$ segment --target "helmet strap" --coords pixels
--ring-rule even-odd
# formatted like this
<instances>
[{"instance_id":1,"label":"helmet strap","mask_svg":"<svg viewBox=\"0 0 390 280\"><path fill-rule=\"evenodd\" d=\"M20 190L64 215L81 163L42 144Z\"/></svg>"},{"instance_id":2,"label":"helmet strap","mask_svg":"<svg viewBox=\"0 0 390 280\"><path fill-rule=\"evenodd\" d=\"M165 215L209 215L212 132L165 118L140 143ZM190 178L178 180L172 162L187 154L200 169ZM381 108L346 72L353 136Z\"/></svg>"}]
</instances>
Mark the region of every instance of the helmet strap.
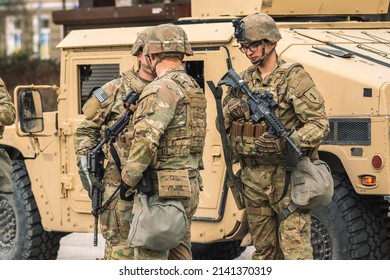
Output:
<instances>
[{"instance_id":1,"label":"helmet strap","mask_svg":"<svg viewBox=\"0 0 390 280\"><path fill-rule=\"evenodd\" d=\"M146 71L152 71L151 67L149 66L151 65L145 64L140 62L139 65L140 65L139 68L141 68L145 70Z\"/></svg>"},{"instance_id":2,"label":"helmet strap","mask_svg":"<svg viewBox=\"0 0 390 280\"><path fill-rule=\"evenodd\" d=\"M158 63L158 62L154 65L152 65L152 61L150 55L146 55L145 58L146 58L147 66L154 75L158 74L156 72L156 66Z\"/></svg>"},{"instance_id":3,"label":"helmet strap","mask_svg":"<svg viewBox=\"0 0 390 280\"><path fill-rule=\"evenodd\" d=\"M263 42L262 47L262 57L261 57L257 60L252 63L257 66L262 66L269 57L270 54L275 51L276 44L268 53L265 53L265 46Z\"/></svg>"}]
</instances>

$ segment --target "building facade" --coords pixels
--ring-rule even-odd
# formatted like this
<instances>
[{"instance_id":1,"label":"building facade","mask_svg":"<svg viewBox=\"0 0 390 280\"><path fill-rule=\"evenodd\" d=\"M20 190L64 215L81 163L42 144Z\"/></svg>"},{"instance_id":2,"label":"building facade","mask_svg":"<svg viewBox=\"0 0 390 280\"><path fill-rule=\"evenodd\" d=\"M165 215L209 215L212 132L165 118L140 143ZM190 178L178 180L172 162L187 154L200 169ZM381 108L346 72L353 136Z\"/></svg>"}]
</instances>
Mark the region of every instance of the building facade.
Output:
<instances>
[{"instance_id":1,"label":"building facade","mask_svg":"<svg viewBox=\"0 0 390 280\"><path fill-rule=\"evenodd\" d=\"M11 55L21 51L33 54L33 55L42 59L59 59L61 53L55 48L63 37L62 27L53 23L52 16L53 11L78 9L78 0L61 0L57 1L53 0L0 0L0 55Z\"/></svg>"}]
</instances>

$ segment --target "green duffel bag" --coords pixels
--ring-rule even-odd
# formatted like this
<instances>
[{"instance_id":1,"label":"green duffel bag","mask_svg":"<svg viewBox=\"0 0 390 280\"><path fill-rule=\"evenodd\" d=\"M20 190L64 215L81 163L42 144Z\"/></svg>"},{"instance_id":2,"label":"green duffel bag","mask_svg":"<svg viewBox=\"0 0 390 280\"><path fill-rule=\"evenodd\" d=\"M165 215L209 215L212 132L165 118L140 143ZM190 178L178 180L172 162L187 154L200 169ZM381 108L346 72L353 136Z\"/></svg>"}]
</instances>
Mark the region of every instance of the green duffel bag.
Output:
<instances>
[{"instance_id":1,"label":"green duffel bag","mask_svg":"<svg viewBox=\"0 0 390 280\"><path fill-rule=\"evenodd\" d=\"M302 157L298 162L291 175L291 182L292 186L291 197L293 202L298 208L305 209L311 209L320 207L324 207L329 204L332 198L334 190L334 183L330 169L326 162L319 160L310 161L309 157Z\"/></svg>"},{"instance_id":2,"label":"green duffel bag","mask_svg":"<svg viewBox=\"0 0 390 280\"><path fill-rule=\"evenodd\" d=\"M182 202L178 200L166 199L162 199L156 194L151 196L147 196L144 194L140 194L135 197L134 212L134 216L131 225L127 241L128 246L133 247L140 247L148 249L161 251L171 249L177 247L184 239L186 232L187 217Z\"/></svg>"}]
</instances>

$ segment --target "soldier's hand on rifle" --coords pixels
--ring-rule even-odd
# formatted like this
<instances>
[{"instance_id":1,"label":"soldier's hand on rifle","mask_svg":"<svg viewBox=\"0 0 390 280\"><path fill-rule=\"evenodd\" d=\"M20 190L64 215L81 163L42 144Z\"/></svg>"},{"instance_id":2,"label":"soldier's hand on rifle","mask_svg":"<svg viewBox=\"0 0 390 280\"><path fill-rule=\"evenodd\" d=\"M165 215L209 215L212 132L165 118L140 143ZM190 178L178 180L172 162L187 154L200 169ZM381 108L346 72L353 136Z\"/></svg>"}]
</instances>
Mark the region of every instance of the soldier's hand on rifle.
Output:
<instances>
[{"instance_id":1,"label":"soldier's hand on rifle","mask_svg":"<svg viewBox=\"0 0 390 280\"><path fill-rule=\"evenodd\" d=\"M231 118L233 120L237 120L241 118L245 118L249 119L249 107L247 103L245 101L238 98L232 98L228 103L226 107L227 112Z\"/></svg>"},{"instance_id":2,"label":"soldier's hand on rifle","mask_svg":"<svg viewBox=\"0 0 390 280\"><path fill-rule=\"evenodd\" d=\"M91 173L89 171L87 165L87 158L88 157L85 156L81 157L77 164L78 166L78 170L79 174L83 187L88 193L89 196L92 200L92 191L93 187L95 187L102 191L104 191L104 187L102 183Z\"/></svg>"},{"instance_id":3,"label":"soldier's hand on rifle","mask_svg":"<svg viewBox=\"0 0 390 280\"><path fill-rule=\"evenodd\" d=\"M241 118L245 117L245 119L249 119L250 117L250 113L248 104L243 100L236 98L231 98L227 104L223 109L224 123L226 129L230 127L232 122Z\"/></svg>"},{"instance_id":4,"label":"soldier's hand on rifle","mask_svg":"<svg viewBox=\"0 0 390 280\"><path fill-rule=\"evenodd\" d=\"M259 152L270 153L282 154L285 150L286 148L284 140L273 135L267 132L265 132L259 137L255 140L255 145Z\"/></svg>"}]
</instances>

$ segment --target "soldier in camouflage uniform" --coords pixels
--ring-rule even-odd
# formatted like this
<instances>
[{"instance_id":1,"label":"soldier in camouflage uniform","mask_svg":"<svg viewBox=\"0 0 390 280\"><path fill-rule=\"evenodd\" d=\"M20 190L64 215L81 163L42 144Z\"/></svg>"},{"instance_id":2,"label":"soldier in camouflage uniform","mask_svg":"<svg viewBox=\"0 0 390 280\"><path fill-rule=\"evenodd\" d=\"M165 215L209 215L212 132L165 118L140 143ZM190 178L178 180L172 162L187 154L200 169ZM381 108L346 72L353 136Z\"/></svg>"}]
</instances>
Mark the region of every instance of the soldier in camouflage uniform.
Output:
<instances>
[{"instance_id":1,"label":"soldier in camouflage uniform","mask_svg":"<svg viewBox=\"0 0 390 280\"><path fill-rule=\"evenodd\" d=\"M155 76L148 67L145 62L145 58L142 52L144 46L147 29L138 35L137 39L132 48L132 54L138 58L139 70L132 69L123 73L117 78L107 83L100 88L94 91L92 95L83 107L83 112L87 117L76 130L75 137L75 144L78 162L80 177L84 187L92 198L92 182L104 191L103 203L111 196L121 183L120 173L110 152L109 145L103 147L105 157L108 161L105 170L103 180L103 185L91 174L88 171L86 167L86 159L87 151L95 146L104 135L105 129L112 126L115 122L125 111L122 99L132 90L136 92L141 93L146 84L153 80ZM110 260L125 260L134 258L133 249L128 247L126 243L132 217L131 213L133 205L133 201L127 201L120 199L119 191L100 216L101 226L101 232L106 241L104 258ZM119 156L123 158L127 148L119 140L114 145Z\"/></svg>"},{"instance_id":2,"label":"soldier in camouflage uniform","mask_svg":"<svg viewBox=\"0 0 390 280\"><path fill-rule=\"evenodd\" d=\"M15 119L15 109L11 99L9 95L5 85L2 79L0 77L0 139L2 139L4 130L4 126L13 124ZM11 180L12 168L12 163L8 154L1 146L0 149L0 193L12 193L13 189Z\"/></svg>"},{"instance_id":3,"label":"soldier in camouflage uniform","mask_svg":"<svg viewBox=\"0 0 390 280\"><path fill-rule=\"evenodd\" d=\"M242 171L241 178L247 198L245 200L250 232L255 250L252 259L312 259L312 248L310 242L310 232L311 218L309 210L296 210L285 220L279 219L277 215L291 204L291 184L285 197L277 203L283 192L285 181L285 169L286 159L284 142L268 132L269 128L263 121L254 124L250 117L251 112L246 101L248 97L239 90L230 88L223 102L224 110L225 126L228 130L233 155L240 163ZM300 64L286 63L279 58L275 50L276 44L282 38L273 19L269 15L256 13L234 22L236 39L241 45L240 50L246 55L253 65L240 74L251 90L262 93L266 90L273 94L273 99L278 105L274 112L287 129L292 129L290 136L296 145L312 160L318 158L318 149L320 142L328 132L328 122L325 112L324 101L310 76Z\"/></svg>"},{"instance_id":4,"label":"soldier in camouflage uniform","mask_svg":"<svg viewBox=\"0 0 390 280\"><path fill-rule=\"evenodd\" d=\"M186 186L185 191L179 195L172 197L183 203L187 218L187 231L183 240L177 247L167 250L153 250L142 247L135 248L135 259L192 259L190 230L191 218L195 212L199 201L199 192L202 185L199 170L202 165L202 159L206 130L206 99L203 91L194 79L186 73L182 65L183 55L192 55L192 50L184 30L178 26L170 24L164 24L152 28L148 35L144 51L149 65L156 72L157 77L153 82L146 86L139 99L139 103L134 114L134 135L129 156L123 167L122 178L128 186L135 187L142 177L142 173L149 165L153 170L153 176L156 196L162 197L162 178L176 182L180 185ZM164 193L164 198L169 198L170 193ZM170 219L170 217L162 217L162 219Z\"/></svg>"}]
</instances>

